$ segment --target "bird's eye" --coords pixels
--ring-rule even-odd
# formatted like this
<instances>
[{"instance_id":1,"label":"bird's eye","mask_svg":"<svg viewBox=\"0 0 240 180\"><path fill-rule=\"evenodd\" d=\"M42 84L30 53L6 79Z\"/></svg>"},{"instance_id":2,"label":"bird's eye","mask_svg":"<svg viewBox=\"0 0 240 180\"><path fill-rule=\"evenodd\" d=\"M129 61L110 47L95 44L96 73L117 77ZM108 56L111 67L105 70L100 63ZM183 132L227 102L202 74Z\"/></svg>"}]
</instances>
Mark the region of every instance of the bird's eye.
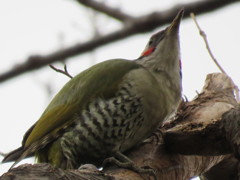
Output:
<instances>
[{"instance_id":1,"label":"bird's eye","mask_svg":"<svg viewBox=\"0 0 240 180\"><path fill-rule=\"evenodd\" d=\"M151 39L148 44L148 46L151 46L153 42L153 40Z\"/></svg>"}]
</instances>

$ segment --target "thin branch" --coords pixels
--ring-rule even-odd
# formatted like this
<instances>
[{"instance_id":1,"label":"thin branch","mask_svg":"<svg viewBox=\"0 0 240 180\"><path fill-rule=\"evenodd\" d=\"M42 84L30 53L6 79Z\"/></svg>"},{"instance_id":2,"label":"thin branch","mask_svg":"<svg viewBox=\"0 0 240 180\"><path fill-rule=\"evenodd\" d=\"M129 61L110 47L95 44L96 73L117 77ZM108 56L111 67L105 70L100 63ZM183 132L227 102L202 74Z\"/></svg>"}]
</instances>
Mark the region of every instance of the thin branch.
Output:
<instances>
[{"instance_id":1,"label":"thin branch","mask_svg":"<svg viewBox=\"0 0 240 180\"><path fill-rule=\"evenodd\" d=\"M50 64L49 67L51 68L57 72L61 73L67 76L72 79L74 77L70 75L67 69L66 63L64 66L64 71L55 67L54 66Z\"/></svg>"},{"instance_id":2,"label":"thin branch","mask_svg":"<svg viewBox=\"0 0 240 180\"><path fill-rule=\"evenodd\" d=\"M16 65L11 69L7 71L0 74L0 82L3 82L7 80L32 70L38 69L49 64L59 61L87 52L91 51L94 49L112 42L140 33L148 32L158 27L170 22L175 16L178 11L184 6L185 12L185 18L188 17L188 13L193 11L199 14L214 10L239 1L235 0L230 1L228 0L216 0L208 1L204 1L198 2L179 5L165 11L152 13L138 18L134 18L133 21L123 28L114 32L108 34L101 37L92 39L84 43L80 43L54 52L45 56L41 55L37 55L31 56L24 62L20 64Z\"/></svg>"},{"instance_id":3,"label":"thin branch","mask_svg":"<svg viewBox=\"0 0 240 180\"><path fill-rule=\"evenodd\" d=\"M120 21L125 22L130 20L134 18L133 17L125 13L124 13L118 9L117 8L113 8L108 6L104 3L99 2L92 0L75 0L78 2L83 5L88 7L105 14Z\"/></svg>"},{"instance_id":4,"label":"thin branch","mask_svg":"<svg viewBox=\"0 0 240 180\"><path fill-rule=\"evenodd\" d=\"M207 38L206 34L201 28L198 23L194 14L195 13L190 13L191 18L195 21L194 22L196 25L199 31L199 33L202 37L204 41L208 52L210 56L216 65L220 70L221 72L227 75L227 74L223 68L221 66L217 60L214 56L210 48Z\"/></svg>"},{"instance_id":5,"label":"thin branch","mask_svg":"<svg viewBox=\"0 0 240 180\"><path fill-rule=\"evenodd\" d=\"M206 46L208 52L210 56L216 65L220 70L221 72L225 74L229 77L228 75L218 62L216 58L214 56L212 52L209 44L207 38L206 34L201 28L197 21L195 16L194 13L190 13L191 18L193 19L199 31L199 32L203 39ZM239 89L237 85L232 81L232 82L234 86L233 88L234 88L235 93L237 102L239 103L240 101L239 93Z\"/></svg>"}]
</instances>

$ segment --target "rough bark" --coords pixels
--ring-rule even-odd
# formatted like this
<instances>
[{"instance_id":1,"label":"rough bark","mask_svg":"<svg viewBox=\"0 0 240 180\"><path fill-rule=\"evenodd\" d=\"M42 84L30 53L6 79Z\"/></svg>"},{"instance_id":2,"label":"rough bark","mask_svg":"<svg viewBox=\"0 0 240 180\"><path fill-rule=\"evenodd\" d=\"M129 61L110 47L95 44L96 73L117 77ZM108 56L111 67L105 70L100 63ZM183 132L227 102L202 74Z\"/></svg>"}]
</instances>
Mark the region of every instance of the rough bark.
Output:
<instances>
[{"instance_id":1,"label":"rough bark","mask_svg":"<svg viewBox=\"0 0 240 180\"><path fill-rule=\"evenodd\" d=\"M202 180L229 179L238 179L238 161L235 157L239 157L239 140L240 108L234 97L232 80L225 75L220 73L207 75L205 86L202 92L193 100L189 102L182 102L175 117L163 124L153 135L138 146L125 153L138 167L146 167L154 169L158 179L171 180L186 180L192 177L201 175ZM73 180L78 179L96 179L100 180L113 179L119 180L121 179L130 180L153 179L153 176L146 174L138 174L130 170L111 165L101 171L94 166L89 164L81 166L78 170L63 170L53 167L48 164L37 164L33 165L27 164L12 169L0 177L1 180L36 179L69 179Z\"/></svg>"}]
</instances>

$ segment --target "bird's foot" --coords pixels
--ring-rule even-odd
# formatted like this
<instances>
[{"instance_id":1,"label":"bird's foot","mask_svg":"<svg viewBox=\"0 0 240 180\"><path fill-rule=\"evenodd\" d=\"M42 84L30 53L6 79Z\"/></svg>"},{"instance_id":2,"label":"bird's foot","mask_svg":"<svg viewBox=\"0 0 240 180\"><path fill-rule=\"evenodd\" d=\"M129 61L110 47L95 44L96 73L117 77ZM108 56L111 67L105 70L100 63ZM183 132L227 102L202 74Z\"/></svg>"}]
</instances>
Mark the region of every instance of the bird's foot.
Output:
<instances>
[{"instance_id":1,"label":"bird's foot","mask_svg":"<svg viewBox=\"0 0 240 180\"><path fill-rule=\"evenodd\" d=\"M105 166L110 163L113 164L117 165L117 166L122 168L129 169L136 172L140 174L149 174L149 175L154 177L155 180L157 180L157 177L155 172L152 168L148 166L140 167L136 166L134 162L124 155L121 153L119 152L115 154L115 157L112 157L108 158L103 161L103 167L107 167Z\"/></svg>"}]
</instances>

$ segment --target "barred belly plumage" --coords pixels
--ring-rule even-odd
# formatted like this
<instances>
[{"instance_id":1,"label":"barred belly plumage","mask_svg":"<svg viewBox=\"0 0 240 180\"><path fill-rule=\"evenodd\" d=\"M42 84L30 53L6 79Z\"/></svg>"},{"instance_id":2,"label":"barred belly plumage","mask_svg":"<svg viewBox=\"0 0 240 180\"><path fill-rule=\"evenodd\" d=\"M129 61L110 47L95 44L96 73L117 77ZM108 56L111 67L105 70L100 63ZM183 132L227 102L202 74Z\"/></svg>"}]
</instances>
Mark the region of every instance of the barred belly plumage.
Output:
<instances>
[{"instance_id":1,"label":"barred belly plumage","mask_svg":"<svg viewBox=\"0 0 240 180\"><path fill-rule=\"evenodd\" d=\"M136 130L142 125L143 121L143 108L141 102L141 97L138 97L129 92L129 88L132 87L131 84L126 84L117 93L115 97L107 100L100 98L94 100L81 112L75 116L75 125L65 133L61 139L61 144L64 155L69 165L75 167L80 165L79 162L83 163L88 162L88 163L93 162L100 165L103 159L112 155L118 151L122 152L126 150L127 147L122 146L122 142L131 141L134 137Z\"/></svg>"}]
</instances>

